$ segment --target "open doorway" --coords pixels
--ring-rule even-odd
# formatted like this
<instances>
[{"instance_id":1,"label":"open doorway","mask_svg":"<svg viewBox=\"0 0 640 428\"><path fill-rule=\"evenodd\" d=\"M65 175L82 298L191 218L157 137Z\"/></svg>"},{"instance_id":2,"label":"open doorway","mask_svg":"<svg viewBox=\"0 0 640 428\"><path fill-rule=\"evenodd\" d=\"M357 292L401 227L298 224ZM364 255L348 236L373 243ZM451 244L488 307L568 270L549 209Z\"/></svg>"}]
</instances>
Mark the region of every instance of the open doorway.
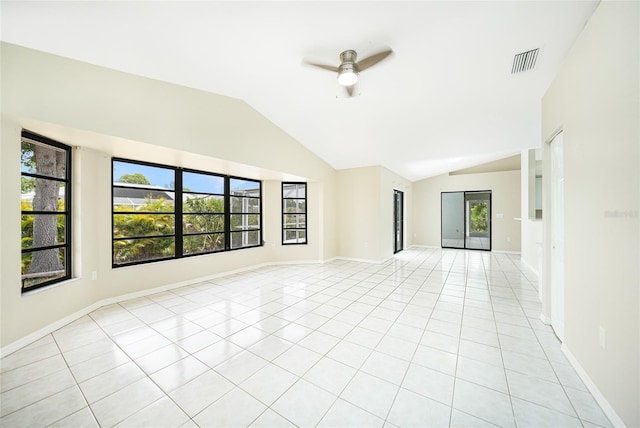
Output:
<instances>
[{"instance_id":1,"label":"open doorway","mask_svg":"<svg viewBox=\"0 0 640 428\"><path fill-rule=\"evenodd\" d=\"M441 192L441 247L446 248L474 249L491 251L491 191L464 191L459 192Z\"/></svg>"},{"instance_id":2,"label":"open doorway","mask_svg":"<svg viewBox=\"0 0 640 428\"><path fill-rule=\"evenodd\" d=\"M398 190L394 190L394 254L399 252L403 250L404 242L403 230L404 228L404 196L403 192Z\"/></svg>"}]
</instances>

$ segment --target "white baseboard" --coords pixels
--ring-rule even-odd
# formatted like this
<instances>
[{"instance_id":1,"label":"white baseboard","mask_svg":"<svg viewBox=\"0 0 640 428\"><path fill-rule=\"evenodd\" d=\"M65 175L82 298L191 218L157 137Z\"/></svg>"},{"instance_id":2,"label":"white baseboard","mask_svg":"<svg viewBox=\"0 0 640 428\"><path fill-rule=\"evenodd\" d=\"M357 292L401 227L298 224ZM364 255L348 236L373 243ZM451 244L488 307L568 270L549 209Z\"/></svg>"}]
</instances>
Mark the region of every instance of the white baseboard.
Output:
<instances>
[{"instance_id":1,"label":"white baseboard","mask_svg":"<svg viewBox=\"0 0 640 428\"><path fill-rule=\"evenodd\" d=\"M540 319L543 324L546 325L551 325L551 318L546 316L545 314L541 313L540 315Z\"/></svg>"},{"instance_id":2,"label":"white baseboard","mask_svg":"<svg viewBox=\"0 0 640 428\"><path fill-rule=\"evenodd\" d=\"M624 422L619 416L607 400L599 389L581 366L578 361L565 344L563 343L561 347L562 351L576 371L583 382L610 421L614 427L624 428L626 426Z\"/></svg>"},{"instance_id":3,"label":"white baseboard","mask_svg":"<svg viewBox=\"0 0 640 428\"><path fill-rule=\"evenodd\" d=\"M10 344L0 348L0 358L3 358L8 355L40 339L53 332L78 319L103 306L102 302L97 302L63 318L30 334L21 338Z\"/></svg>"},{"instance_id":4,"label":"white baseboard","mask_svg":"<svg viewBox=\"0 0 640 428\"><path fill-rule=\"evenodd\" d=\"M521 255L521 253L520 251L516 251L498 250L491 250L492 253L505 254L517 255Z\"/></svg>"},{"instance_id":5,"label":"white baseboard","mask_svg":"<svg viewBox=\"0 0 640 428\"><path fill-rule=\"evenodd\" d=\"M521 257L521 262L533 273L534 273L537 279L539 279L540 275L537 269L532 266L527 262L523 259Z\"/></svg>"}]
</instances>

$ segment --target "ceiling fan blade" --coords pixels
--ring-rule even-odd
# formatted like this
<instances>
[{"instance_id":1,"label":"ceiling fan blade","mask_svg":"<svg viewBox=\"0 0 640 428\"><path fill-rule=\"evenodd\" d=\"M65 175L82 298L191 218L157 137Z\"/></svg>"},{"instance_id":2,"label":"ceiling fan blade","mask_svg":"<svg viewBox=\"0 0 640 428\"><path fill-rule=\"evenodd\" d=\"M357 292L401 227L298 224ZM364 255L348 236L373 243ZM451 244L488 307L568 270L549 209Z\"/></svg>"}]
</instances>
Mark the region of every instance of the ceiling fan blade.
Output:
<instances>
[{"instance_id":1,"label":"ceiling fan blade","mask_svg":"<svg viewBox=\"0 0 640 428\"><path fill-rule=\"evenodd\" d=\"M303 60L303 63L309 65L316 67L317 67L330 71L334 72L338 72L338 67L333 66L324 64L316 63L305 60Z\"/></svg>"},{"instance_id":2,"label":"ceiling fan blade","mask_svg":"<svg viewBox=\"0 0 640 428\"><path fill-rule=\"evenodd\" d=\"M360 71L366 70L366 69L371 67L379 62L383 60L393 53L392 49L388 48L385 50L372 55L357 62L357 66Z\"/></svg>"}]
</instances>

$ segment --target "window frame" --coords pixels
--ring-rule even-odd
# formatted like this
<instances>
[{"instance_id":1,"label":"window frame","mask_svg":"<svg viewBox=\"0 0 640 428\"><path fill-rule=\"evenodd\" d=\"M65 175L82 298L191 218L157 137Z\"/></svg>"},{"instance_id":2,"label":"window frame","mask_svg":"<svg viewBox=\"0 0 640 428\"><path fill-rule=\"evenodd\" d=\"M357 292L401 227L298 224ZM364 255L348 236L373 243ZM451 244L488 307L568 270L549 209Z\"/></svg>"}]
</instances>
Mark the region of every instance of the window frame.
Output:
<instances>
[{"instance_id":1,"label":"window frame","mask_svg":"<svg viewBox=\"0 0 640 428\"><path fill-rule=\"evenodd\" d=\"M281 183L281 220L282 230L281 239L282 245L308 245L308 186L306 182L294 182L288 181ZM286 227L286 216L292 214L286 212L286 201L291 200L301 200L304 199L304 204L305 208L304 212L297 212L294 214L304 214L305 218L305 227ZM304 198L296 197L293 198L289 197L285 197L285 185L304 185ZM305 237L303 242L298 242L299 237L295 242L287 242L286 237L287 231L304 231Z\"/></svg>"},{"instance_id":2,"label":"window frame","mask_svg":"<svg viewBox=\"0 0 640 428\"><path fill-rule=\"evenodd\" d=\"M263 246L262 190L264 185L261 180L221 174L212 172L129 159L113 157L111 168L111 194L112 268L117 268L184 258L216 253L239 250ZM115 238L115 219L114 189L122 186L115 185L114 168L115 162L126 163L173 170L174 174L174 212L174 235L162 235L141 237ZM255 229L258 233L258 244L231 248L231 215L230 208L231 204L230 183L232 179L255 182L259 189L257 198L259 202L259 212L251 214L259 216L259 226ZM202 213L208 215L222 215L224 219L223 232L209 232L185 233L183 220L185 216L198 213L185 212L185 206L184 195L198 194L223 197L224 213ZM169 256L123 263L117 262L115 258L114 243L119 240L151 238L161 238L164 237L174 237L174 255ZM185 191L183 187L183 173L198 174L214 177L219 177L223 179L223 193L195 191L191 190ZM209 235L213 234L224 235L224 243L223 248L200 252L184 254L184 248L185 238L192 236ZM130 188L136 186L126 186Z\"/></svg>"},{"instance_id":3,"label":"window frame","mask_svg":"<svg viewBox=\"0 0 640 428\"><path fill-rule=\"evenodd\" d=\"M125 211L115 212L116 205L114 204L116 188L144 189L144 187L134 186L119 186L115 185L114 166L116 162L127 163L168 170L172 170L175 186L177 187L178 181L176 168L165 165L142 161L135 161L113 157L111 164L111 218L112 268L176 259L178 243L177 234L178 215L175 200L177 200L177 192L174 191L175 196L174 201L174 208L173 212L155 212L137 211L135 208L129 211ZM173 228L174 234L151 235L145 236L131 236L120 238L115 238L115 216L118 215L166 215L168 214L174 216ZM174 256L162 257L125 263L116 263L115 256L115 242L119 241L150 239L163 239L167 238L174 238Z\"/></svg>"},{"instance_id":4,"label":"window frame","mask_svg":"<svg viewBox=\"0 0 640 428\"><path fill-rule=\"evenodd\" d=\"M21 171L21 182L23 177L39 178L64 183L64 211L37 211L33 210L33 205L31 211L25 211L20 208L21 218L25 215L61 215L65 216L64 223L64 243L48 246L41 247L21 248L21 259L24 254L55 249L63 249L65 253L64 266L64 275L26 287L25 286L25 279L21 272L21 293L25 293L36 290L72 279L73 255L72 230L72 147L68 145L25 129L21 130L21 150L25 140L31 140L37 143L51 146L64 151L65 167L65 173L63 178L53 177L44 175L37 172L33 173L25 172Z\"/></svg>"},{"instance_id":5,"label":"window frame","mask_svg":"<svg viewBox=\"0 0 640 428\"><path fill-rule=\"evenodd\" d=\"M178 173L180 184L180 217L181 221L180 232L182 239L180 239L180 249L181 257L190 257L226 251L228 239L227 221L226 186L227 179L225 175L214 173L184 168ZM196 194L214 196L223 196L223 213L193 213L184 211L184 200L183 195L186 194ZM199 215L197 214L210 215L222 215L224 220L223 232L210 232L184 233L183 220L185 215ZM206 192L184 191L183 184L183 173L197 174L214 177L219 177L223 179L223 193ZM184 252L184 236L193 236L212 235L215 234L222 234L224 238L224 249L186 254ZM176 195L176 200L179 198Z\"/></svg>"}]
</instances>

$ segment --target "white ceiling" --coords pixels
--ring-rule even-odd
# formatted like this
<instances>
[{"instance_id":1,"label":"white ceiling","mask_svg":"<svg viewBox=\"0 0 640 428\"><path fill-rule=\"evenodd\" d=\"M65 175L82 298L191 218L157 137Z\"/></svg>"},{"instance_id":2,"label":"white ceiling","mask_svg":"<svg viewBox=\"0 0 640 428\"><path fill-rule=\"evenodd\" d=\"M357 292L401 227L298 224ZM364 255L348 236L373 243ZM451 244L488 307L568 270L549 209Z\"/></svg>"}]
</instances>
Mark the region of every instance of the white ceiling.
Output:
<instances>
[{"instance_id":1,"label":"white ceiling","mask_svg":"<svg viewBox=\"0 0 640 428\"><path fill-rule=\"evenodd\" d=\"M540 101L563 59L599 2L595 1L409 2L260 1L210 2L15 2L1 1L1 40L123 71L242 99L337 169L380 164L412 181L506 157L540 144ZM341 50L356 49L361 59L389 45L395 54L360 74L360 96L348 99L336 96L342 93L333 73L301 64L304 58L338 66ZM536 69L517 75L510 75L514 54L541 47Z\"/></svg>"}]
</instances>

